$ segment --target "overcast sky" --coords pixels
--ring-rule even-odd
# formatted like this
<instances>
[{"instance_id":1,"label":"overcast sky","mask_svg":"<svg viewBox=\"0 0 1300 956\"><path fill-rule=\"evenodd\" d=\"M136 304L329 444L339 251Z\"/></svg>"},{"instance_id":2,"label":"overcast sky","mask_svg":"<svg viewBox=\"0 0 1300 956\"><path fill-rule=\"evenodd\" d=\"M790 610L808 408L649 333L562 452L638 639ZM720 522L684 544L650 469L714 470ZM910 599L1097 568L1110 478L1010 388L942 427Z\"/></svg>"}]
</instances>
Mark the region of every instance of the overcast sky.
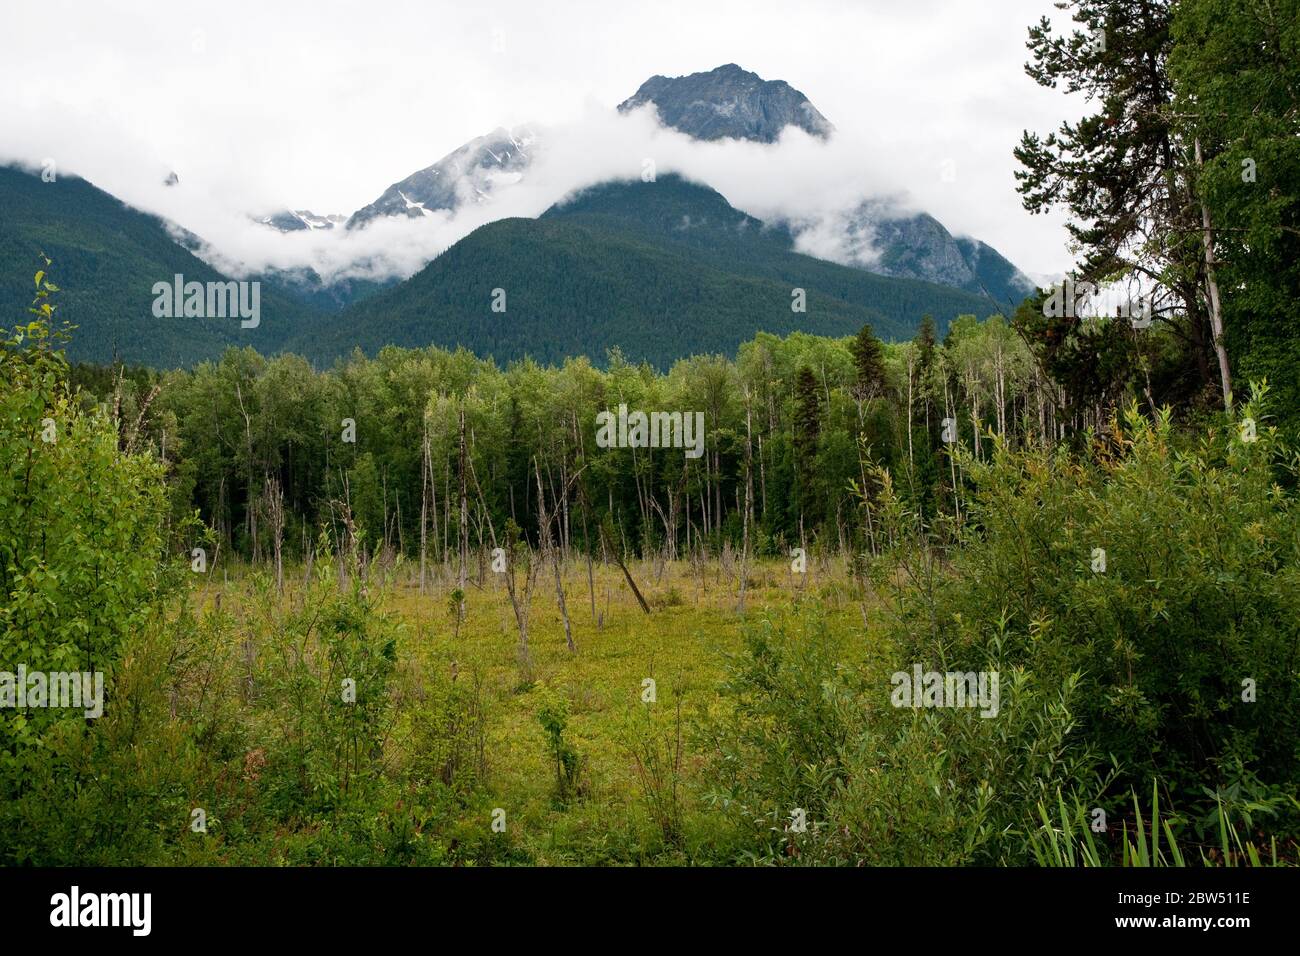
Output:
<instances>
[{"instance_id":1,"label":"overcast sky","mask_svg":"<svg viewBox=\"0 0 1300 956\"><path fill-rule=\"evenodd\" d=\"M933 214L953 231L984 239L1029 273L1062 272L1070 263L1060 216L1030 217L1014 191L1012 149L1025 127L1045 132L1082 108L1060 94L1038 88L1024 73L1026 27L1043 15L1059 16L1048 0L803 0L797 2L472 2L460 3L318 0L199 3L106 1L21 3L7 0L0 18L0 158L38 164L49 159L133 203L171 216L218 244L246 241L210 218L216 206L242 213L288 207L347 214L376 198L389 185L495 127L534 123L572 140L564 162L581 167L579 156L622 148L589 140L614 134L604 116L652 74L682 75L730 62L800 89L838 129L836 148L819 152L803 137L779 146L709 153L701 162L730 201L755 214L799 207L802 191L833 178L874 194L898 196ZM157 188L169 169L178 172L184 192ZM636 153L649 133L637 126L625 148ZM508 213L519 214L552 199L536 195ZM627 157L630 176L639 173L641 154ZM942 175L946 159L956 175L949 183ZM608 172L595 164L583 177Z\"/></svg>"}]
</instances>

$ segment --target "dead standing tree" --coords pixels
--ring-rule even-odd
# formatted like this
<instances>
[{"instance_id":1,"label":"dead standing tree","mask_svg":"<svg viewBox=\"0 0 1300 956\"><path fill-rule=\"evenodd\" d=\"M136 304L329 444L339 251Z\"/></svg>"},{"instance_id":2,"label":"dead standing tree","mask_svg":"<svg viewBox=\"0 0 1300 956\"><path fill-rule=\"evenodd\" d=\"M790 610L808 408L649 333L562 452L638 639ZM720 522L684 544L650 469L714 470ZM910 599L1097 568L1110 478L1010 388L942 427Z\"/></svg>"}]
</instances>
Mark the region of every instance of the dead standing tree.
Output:
<instances>
[{"instance_id":1,"label":"dead standing tree","mask_svg":"<svg viewBox=\"0 0 1300 956\"><path fill-rule=\"evenodd\" d=\"M283 492L278 478L267 476L264 481L262 509L272 537L272 548L276 574L277 589L282 595L284 588L282 552L285 521Z\"/></svg>"},{"instance_id":2,"label":"dead standing tree","mask_svg":"<svg viewBox=\"0 0 1300 956\"><path fill-rule=\"evenodd\" d=\"M466 567L468 558L469 538L466 473L467 466L465 410L462 402L459 412L459 499L460 510L459 531L459 564L458 585L461 596L459 608L460 619L464 620L465 610L464 594L467 581L466 576ZM472 460L469 465L472 469ZM474 479L477 487L477 478ZM479 493L481 499L481 489Z\"/></svg>"},{"instance_id":3,"label":"dead standing tree","mask_svg":"<svg viewBox=\"0 0 1300 956\"><path fill-rule=\"evenodd\" d=\"M744 388L744 399L746 420L745 469L745 495L743 519L742 553L740 559L738 613L744 615L750 547L751 527L753 523L753 443L751 397L750 389Z\"/></svg>"},{"instance_id":4,"label":"dead standing tree","mask_svg":"<svg viewBox=\"0 0 1300 956\"><path fill-rule=\"evenodd\" d=\"M531 608L531 597L536 578L538 566L532 559L526 542L520 542L517 527L512 519L508 519L504 546L498 541L493 521L473 464L472 457L466 457L468 476L472 479L480 509L485 517L494 551L502 553L505 561L504 572L506 587L516 621L519 636L518 657L522 675L525 681L531 680L532 664L529 646L529 620ZM521 590L517 577L518 555L524 557L524 572Z\"/></svg>"},{"instance_id":5,"label":"dead standing tree","mask_svg":"<svg viewBox=\"0 0 1300 956\"><path fill-rule=\"evenodd\" d=\"M538 459L534 456L534 465L538 494L539 524L539 542L545 559L549 561L553 567L558 605L561 613L567 646L571 653L576 653L577 648L573 638L570 620L567 609L560 565L560 554L553 537L552 526L561 513L560 501L567 501L571 486L577 481L585 467L580 468L572 475L568 477L562 492L554 502L555 506L548 515L545 496Z\"/></svg>"}]
</instances>

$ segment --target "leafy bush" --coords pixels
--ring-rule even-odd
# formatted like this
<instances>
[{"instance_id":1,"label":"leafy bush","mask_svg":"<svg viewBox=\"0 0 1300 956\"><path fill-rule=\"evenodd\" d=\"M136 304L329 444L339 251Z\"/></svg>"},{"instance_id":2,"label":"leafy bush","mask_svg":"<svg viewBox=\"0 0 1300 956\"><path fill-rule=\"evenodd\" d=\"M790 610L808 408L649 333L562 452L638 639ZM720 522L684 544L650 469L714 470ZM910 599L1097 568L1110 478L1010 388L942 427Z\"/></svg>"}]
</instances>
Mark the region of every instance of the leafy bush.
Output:
<instances>
[{"instance_id":1,"label":"leafy bush","mask_svg":"<svg viewBox=\"0 0 1300 956\"><path fill-rule=\"evenodd\" d=\"M975 489L964 506L968 522L934 586L899 591L896 630L904 655L966 669L996 643L1003 660L1053 683L1081 674L1078 718L1095 750L1119 763L1121 792L1145 786L1153 775L1166 780L1178 802L1200 797L1201 782L1225 780L1230 766L1245 766L1267 783L1295 782L1300 763L1300 689L1296 668L1300 646L1300 539L1294 498L1274 482L1274 469L1291 470L1272 430L1258 425L1257 441L1242 441L1243 423L1223 422L1198 439L1180 442L1166 413L1152 423L1133 410L1106 442L1094 441L1080 460L1061 451L997 449L989 463L966 462ZM1243 420L1262 417L1258 400L1242 410Z\"/></svg>"},{"instance_id":2,"label":"leafy bush","mask_svg":"<svg viewBox=\"0 0 1300 956\"><path fill-rule=\"evenodd\" d=\"M103 409L87 410L68 382L68 369L60 348L65 332L54 328L53 286L43 271L36 273L34 319L0 338L0 670L14 675L21 664L29 672L101 672L104 676L106 707L113 707L122 690L113 680L126 639L156 622L165 597L176 589L182 572L180 562L165 558L167 498L162 465L147 454L129 454L120 448L117 422ZM0 713L0 844L14 860L32 859L42 852L39 841L48 834L26 832L32 813L52 813L37 787L59 753L81 752L87 731L82 711L49 707L13 709L13 700ZM80 760L67 767L71 791L100 786L92 764Z\"/></svg>"},{"instance_id":3,"label":"leafy bush","mask_svg":"<svg viewBox=\"0 0 1300 956\"><path fill-rule=\"evenodd\" d=\"M555 801L557 806L564 807L575 796L585 796L585 761L565 736L569 715L567 699L555 697L546 702L538 712L538 720L545 734L548 750L555 766Z\"/></svg>"},{"instance_id":4,"label":"leafy bush","mask_svg":"<svg viewBox=\"0 0 1300 956\"><path fill-rule=\"evenodd\" d=\"M684 812L683 735L682 693L678 691L675 695L675 704L670 725L660 726L664 721L657 721L654 708L643 707L637 718L632 718L626 731L626 746L634 764L643 802L663 844L666 848L681 849L684 840L683 823Z\"/></svg>"},{"instance_id":5,"label":"leafy bush","mask_svg":"<svg viewBox=\"0 0 1300 956\"><path fill-rule=\"evenodd\" d=\"M714 801L728 811L753 859L770 862L938 864L1034 862L1042 806L1055 807L1058 792L1080 805L1121 814L1128 795L1158 777L1193 818L1205 818L1232 792L1263 818L1296 788L1300 763L1300 687L1296 669L1300 638L1300 532L1294 500L1273 478L1294 474L1274 431L1259 424L1253 436L1243 420L1261 421L1259 400L1196 440L1179 440L1167 413L1149 422L1132 410L1106 441L1095 440L1081 457L1062 449L1011 449L998 442L989 461L962 460L969 482L960 519L924 524L895 494L887 473L877 475L874 505L882 554L861 560L877 590L889 597L884 641L876 646L835 634L811 611L796 634L767 622L751 629L724 691L735 711L708 734ZM891 707L890 675L919 665L926 671L999 673L1002 699L997 715L986 720L970 709ZM1268 816L1285 842L1297 832L1294 817ZM802 810L807 829L792 823Z\"/></svg>"},{"instance_id":6,"label":"leafy bush","mask_svg":"<svg viewBox=\"0 0 1300 956\"><path fill-rule=\"evenodd\" d=\"M950 865L1024 861L1028 858L1027 814L1053 787L1082 787L1089 781L1087 751L1079 747L1072 714L1078 681L1070 678L1054 689L1040 685L1023 669L1010 672L998 717L988 720L971 711L916 711L891 706L888 658L875 648L834 635L818 612L809 610L795 633L766 621L748 630L746 653L733 661L724 693L736 705L733 714L705 733L712 760L712 803L723 809L743 836L744 857L759 862L795 862L818 865Z\"/></svg>"}]
</instances>

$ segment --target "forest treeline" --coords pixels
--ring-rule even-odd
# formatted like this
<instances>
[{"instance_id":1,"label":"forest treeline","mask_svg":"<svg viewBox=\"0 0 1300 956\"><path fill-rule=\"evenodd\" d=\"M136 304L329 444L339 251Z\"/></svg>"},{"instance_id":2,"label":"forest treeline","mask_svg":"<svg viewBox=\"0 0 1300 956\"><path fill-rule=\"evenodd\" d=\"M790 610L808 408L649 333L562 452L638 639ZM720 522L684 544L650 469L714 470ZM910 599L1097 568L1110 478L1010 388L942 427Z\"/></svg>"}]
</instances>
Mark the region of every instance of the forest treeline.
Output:
<instances>
[{"instance_id":1,"label":"forest treeline","mask_svg":"<svg viewBox=\"0 0 1300 956\"><path fill-rule=\"evenodd\" d=\"M679 361L664 375L612 352L604 369L578 357L558 367L518 361L503 369L464 350L386 348L373 360L360 354L323 372L293 354L266 358L249 349L229 350L221 361L170 373L82 365L72 370L88 401L112 407L124 447L151 448L165 469L176 519L195 511L215 532L222 553L254 561L305 557L322 525L330 525L337 542L364 531L367 550L439 563L493 548L509 527L537 547L541 514L555 515L558 544L567 553L601 546L600 526L610 523L624 552L714 555L726 547L766 556L810 545L841 551L878 551L871 514L882 468L909 507L925 520L962 515L965 465L955 450L966 446L977 461L988 457L996 441L1012 448L1107 440L1122 402L1137 401L1149 414L1174 403L1187 423L1212 411L1213 396L1178 397L1178 339L1161 328L1121 330L1149 360L1146 376L1125 390L1079 395L1051 375L1049 354L1024 332L1037 325L1038 307L1032 300L1020 309L1018 326L1000 317L959 316L940 341L928 316L914 341L882 344L867 325L854 338L834 339L797 333L783 338L761 333L731 356L696 356ZM630 411L704 414L704 454L696 460L673 448L596 447L598 413L623 406Z\"/></svg>"},{"instance_id":2,"label":"forest treeline","mask_svg":"<svg viewBox=\"0 0 1300 956\"><path fill-rule=\"evenodd\" d=\"M875 468L886 467L909 504L923 514L960 513L962 465L949 453L961 441L985 457L996 438L1014 447L1055 442L1098 424L1104 409L1071 407L1040 368L1028 346L1003 318L960 317L940 342L928 317L915 341L884 346L866 326L852 339L760 334L734 357L700 356L678 361L666 375L611 354L604 370L579 357L557 367L522 361L502 369L465 351L386 349L373 360L360 355L321 373L297 356L263 357L250 350L230 350L221 361L171 373L79 366L73 372L88 394L113 407L126 446L151 448L168 473L175 515L197 511L217 534L222 552L257 561L276 553L300 558L325 524L341 539L363 530L368 547L433 562L458 559L461 547L490 548L510 524L536 546L540 514L554 514L561 548L588 552L599 543L599 527L612 524L624 550L642 554L716 553L725 545L767 555L815 542L838 549L877 549L859 509L870 511ZM674 448L596 447L597 415L622 405L630 411L703 413L705 454L695 459Z\"/></svg>"}]
</instances>

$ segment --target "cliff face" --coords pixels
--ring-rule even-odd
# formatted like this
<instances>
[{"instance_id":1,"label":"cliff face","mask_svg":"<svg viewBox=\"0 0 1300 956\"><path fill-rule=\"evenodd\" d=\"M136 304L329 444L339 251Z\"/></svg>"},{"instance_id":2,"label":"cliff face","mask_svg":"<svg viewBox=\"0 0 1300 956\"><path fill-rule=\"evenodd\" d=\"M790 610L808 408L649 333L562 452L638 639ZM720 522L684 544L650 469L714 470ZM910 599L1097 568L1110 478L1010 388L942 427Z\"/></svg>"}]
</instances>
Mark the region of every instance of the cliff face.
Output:
<instances>
[{"instance_id":1,"label":"cliff face","mask_svg":"<svg viewBox=\"0 0 1300 956\"><path fill-rule=\"evenodd\" d=\"M664 124L703 141L732 138L771 143L776 141L786 126L793 125L821 138L829 137L834 128L803 94L783 81L767 81L733 63L706 72L671 78L657 75L644 82L636 93L617 107L622 113L652 102Z\"/></svg>"}]
</instances>

